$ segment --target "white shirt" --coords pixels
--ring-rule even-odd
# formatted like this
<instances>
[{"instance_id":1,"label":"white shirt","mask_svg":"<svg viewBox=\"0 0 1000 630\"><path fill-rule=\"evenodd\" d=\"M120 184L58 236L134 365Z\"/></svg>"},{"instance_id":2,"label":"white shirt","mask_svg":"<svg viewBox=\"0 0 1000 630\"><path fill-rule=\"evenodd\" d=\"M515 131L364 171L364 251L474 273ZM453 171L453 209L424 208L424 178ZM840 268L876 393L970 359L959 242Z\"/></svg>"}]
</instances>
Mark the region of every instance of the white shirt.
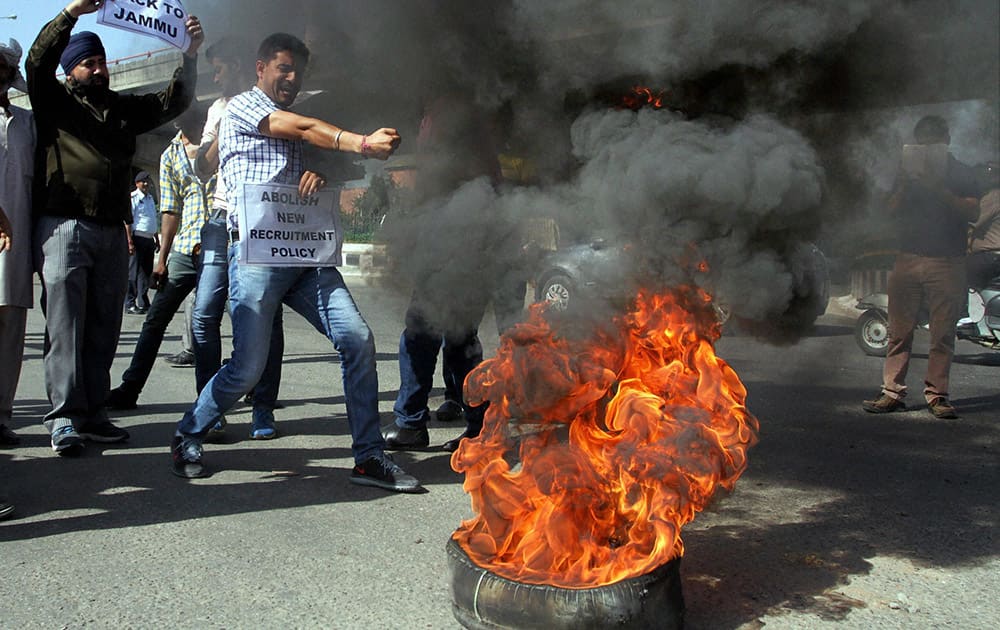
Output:
<instances>
[{"instance_id":1,"label":"white shirt","mask_svg":"<svg viewBox=\"0 0 1000 630\"><path fill-rule=\"evenodd\" d=\"M153 237L158 231L157 210L152 196L136 189L131 192L131 197L133 221L132 228L133 234Z\"/></svg>"},{"instance_id":2,"label":"white shirt","mask_svg":"<svg viewBox=\"0 0 1000 630\"><path fill-rule=\"evenodd\" d=\"M227 106L231 98L227 97L220 97L213 102L208 111L206 121L202 135L201 147L207 147L218 137L219 127ZM218 177L216 182L216 186L212 202L212 209L228 210L227 190L222 178Z\"/></svg>"}]
</instances>

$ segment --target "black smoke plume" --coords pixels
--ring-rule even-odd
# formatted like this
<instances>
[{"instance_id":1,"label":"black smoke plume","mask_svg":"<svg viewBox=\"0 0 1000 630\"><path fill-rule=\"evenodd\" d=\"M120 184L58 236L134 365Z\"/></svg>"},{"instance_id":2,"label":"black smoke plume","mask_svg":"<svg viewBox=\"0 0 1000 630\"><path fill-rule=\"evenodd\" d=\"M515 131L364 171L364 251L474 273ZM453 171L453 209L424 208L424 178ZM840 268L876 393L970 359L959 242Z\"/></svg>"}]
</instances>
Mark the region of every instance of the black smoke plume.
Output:
<instances>
[{"instance_id":1,"label":"black smoke plume","mask_svg":"<svg viewBox=\"0 0 1000 630\"><path fill-rule=\"evenodd\" d=\"M514 247L530 217L556 218L563 243L609 233L640 251L626 277L641 283L677 281L676 263L693 242L709 268L695 278L764 337L787 341L807 330L822 293L810 243L817 242L832 256L848 258L885 243L880 201L893 181L898 150L919 114L944 112L950 119L957 157L972 162L995 158L997 147L998 6L990 0L791 1L784 2L628 0L480 1L307 0L283 3L191 1L189 9L202 17L209 38L234 33L254 41L278 29L301 35L314 51L307 88L326 90L309 103L309 112L356 131L394 125L405 137L401 153L412 155L424 107L439 94L457 92L487 120L480 134L468 129L454 139L457 154L494 136L501 152L529 159L530 175L514 183L441 175L448 184L416 212L396 220L389 247L401 270L419 274L447 269L456 291L505 273L526 274L524 250ZM620 97L639 84L651 86L664 97L663 109L621 107Z\"/></svg>"}]
</instances>

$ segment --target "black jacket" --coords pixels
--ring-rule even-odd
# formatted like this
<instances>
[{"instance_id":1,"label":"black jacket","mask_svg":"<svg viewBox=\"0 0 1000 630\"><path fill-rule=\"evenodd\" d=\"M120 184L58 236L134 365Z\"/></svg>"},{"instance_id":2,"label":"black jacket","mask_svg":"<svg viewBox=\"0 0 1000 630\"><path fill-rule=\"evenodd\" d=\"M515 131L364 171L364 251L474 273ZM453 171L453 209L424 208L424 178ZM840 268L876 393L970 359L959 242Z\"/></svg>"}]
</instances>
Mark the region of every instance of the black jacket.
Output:
<instances>
[{"instance_id":1,"label":"black jacket","mask_svg":"<svg viewBox=\"0 0 1000 630\"><path fill-rule=\"evenodd\" d=\"M103 105L97 106L68 84L57 80L56 73L61 55L68 43L72 29L77 20L63 11L42 29L31 48L26 61L28 89L38 133L36 149L33 206L35 216L49 215L76 218L87 218L103 224L131 223L130 193L133 187L131 164L136 149L136 137L174 119L188 107L194 96L196 80L196 60L186 56L164 92L139 95L123 95L112 91Z\"/></svg>"}]
</instances>

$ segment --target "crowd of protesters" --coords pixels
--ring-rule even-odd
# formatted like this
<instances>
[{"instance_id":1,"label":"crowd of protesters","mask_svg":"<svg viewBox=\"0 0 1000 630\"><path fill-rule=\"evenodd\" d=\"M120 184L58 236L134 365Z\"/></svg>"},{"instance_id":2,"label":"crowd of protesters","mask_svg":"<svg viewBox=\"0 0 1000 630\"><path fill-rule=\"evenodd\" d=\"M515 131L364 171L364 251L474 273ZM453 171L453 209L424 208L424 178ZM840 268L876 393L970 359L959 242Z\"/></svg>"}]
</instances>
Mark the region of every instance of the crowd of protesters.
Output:
<instances>
[{"instance_id":1,"label":"crowd of protesters","mask_svg":"<svg viewBox=\"0 0 1000 630\"><path fill-rule=\"evenodd\" d=\"M401 137L391 126L360 134L292 111L311 53L301 40L282 32L266 37L256 49L223 38L206 55L221 95L204 114L193 102L199 49L205 38L198 18L189 15L185 26L191 42L165 90L129 96L110 90L106 53L98 35L88 31L73 32L81 17L98 11L102 0L73 0L42 29L26 56L26 81L19 68L23 50L15 40L0 48L0 323L0 446L17 446L19 438L9 425L23 356L27 310L33 306L32 274L38 272L45 323L44 375L50 409L42 419L57 455L80 456L87 442L127 442L130 434L110 421L108 410L133 409L151 372L168 324L188 297L190 342L184 352L193 357L197 398L177 424L170 447L172 471L183 479L208 476L203 443L226 432L225 414L242 398L253 402L250 439L277 438L275 417L284 343L282 304L293 308L330 341L340 358L354 465L349 481L407 494L423 490L419 481L396 464L384 451L428 447L428 398L439 352L449 398L438 413L467 419L463 433L445 445L449 451L480 432L484 408L469 407L462 395L462 380L483 358L477 331L487 304L493 301L501 330L516 321L524 299L524 279L494 264L466 300L452 300L447 266L418 274L399 344L400 387L391 424L380 428L374 337L336 266L269 266L244 263L239 214L245 187L288 184L308 198L328 185L325 176L305 164L303 146L385 160L397 150ZM472 103L461 94L444 91L428 98L416 151L424 166L415 188L418 202L432 207L459 186L475 179L498 182L497 146ZM954 417L946 386L959 294L965 290L961 231L977 217L977 203L967 168L951 162L947 194L922 188L910 195L909 205L936 215L922 227L930 245L947 245L948 294L931 326L942 361L931 361L925 394L933 414ZM919 294L915 289L890 298L890 327L894 337L880 398L863 403L868 412L901 410L913 317L900 295ZM172 121L178 130L159 160L159 209L150 191L152 176L132 168L137 136ZM119 385L112 390L110 373L125 311L146 316L135 349ZM917 143L948 143L947 128L940 119L918 124ZM228 300L234 344L229 361L224 363L220 326ZM32 112L10 104L8 88L28 93ZM914 252L915 265L938 261L936 250ZM986 241L990 264L996 263L996 238ZM954 228L947 244L940 237L941 220ZM9 515L14 507L0 499L0 519ZM914 284L924 284L924 272L914 267ZM898 262L891 288L905 277ZM988 205L995 220L996 194Z\"/></svg>"},{"instance_id":2,"label":"crowd of protesters","mask_svg":"<svg viewBox=\"0 0 1000 630\"><path fill-rule=\"evenodd\" d=\"M32 272L39 273L45 319L44 381L51 408L43 418L54 451L65 458L81 455L87 441L126 442L130 434L110 421L108 410L133 409L150 374L168 325L188 295L192 350L198 399L178 423L171 447L173 473L185 478L208 476L203 443L226 432L225 413L242 397L253 403L250 439L272 439L278 435L275 421L284 339L281 305L289 305L327 337L340 357L354 460L350 481L398 492L421 492L420 482L393 462L384 450L423 446L398 439L398 425L380 426L374 338L336 266L271 267L241 263L239 210L245 185L293 185L304 198L316 194L328 182L304 163L303 145L385 161L401 142L396 129L385 127L363 134L290 111L302 85L310 51L300 39L280 32L267 37L255 51L223 38L206 53L221 94L203 117L193 103L198 52L204 37L199 20L191 15L185 24L191 42L167 87L158 93L125 96L110 89L106 54L100 37L89 31L72 32L82 16L98 11L101 0L72 0L40 33L27 55L25 82L18 68L22 51L16 41L3 48L3 102L6 118L5 174L0 221L0 268L3 272L0 333L4 354L18 360L4 362L0 432L4 445L15 446L20 438L8 426L23 351L27 309L32 306ZM462 403L461 380L483 357L476 332L489 292L459 317L452 313L420 313L418 291L400 344L402 381L418 387L401 389L397 415L417 402L424 419L435 354L444 345L451 403L469 418L468 428L454 441L477 435L483 412ZM157 207L149 172L132 170L137 136L173 120L179 131L160 156ZM133 354L117 388L111 389L110 372L124 312L146 316ZM440 143L447 116L429 111L427 121L436 118L436 134L422 133L421 146L450 154L461 147ZM221 322L227 302L234 331L231 359L222 362ZM495 182L500 173L495 154L454 183L486 174ZM28 92L32 112L9 105L7 87ZM433 348L413 350L410 336ZM439 332L455 329L458 338ZM60 66L66 81L56 78Z\"/></svg>"},{"instance_id":3,"label":"crowd of protesters","mask_svg":"<svg viewBox=\"0 0 1000 630\"><path fill-rule=\"evenodd\" d=\"M379 423L374 338L336 267L264 267L239 264L238 192L247 184L292 184L304 198L326 186L325 177L303 165L303 144L385 160L395 151L401 138L388 126L363 135L289 111L300 90L311 51L293 35L275 34L261 42L254 64L256 83L246 92L244 57L219 44L209 56L223 95L211 108L208 120L199 120L193 105L198 51L205 38L198 18L189 15L185 25L190 42L167 88L154 94L127 95L110 90L106 53L99 37L88 30L72 33L81 17L99 11L101 0L73 0L41 30L26 58L26 82L19 69L22 50L14 41L0 49L0 104L3 108L3 179L0 188L0 393L0 438L7 447L20 442L9 423L22 360L27 309L32 306L32 272L39 273L45 319L44 382L51 407L43 419L55 453L70 457L82 454L87 441L124 442L130 434L110 421L107 409L134 407L157 354L167 325L189 293L195 294L192 322L199 398L178 423L171 449L173 473L186 478L206 476L202 445L208 436L225 430L225 412L251 391L254 408L251 438L268 439L277 436L274 419L283 340L281 313L282 302L299 312L332 342L341 359L355 464L350 481L399 492L421 492L420 482L390 459ZM132 174L137 136L177 119L179 131L160 159L160 213L154 212L147 173ZM146 315L133 357L119 387L110 389L110 369L118 343L124 311ZM234 332L232 357L223 365L219 327L227 296ZM9 88L28 92L33 111L16 108L6 99ZM0 519L12 513L13 505L0 500ZM157 293L149 303L144 278ZM66 81L56 78L60 65Z\"/></svg>"}]
</instances>

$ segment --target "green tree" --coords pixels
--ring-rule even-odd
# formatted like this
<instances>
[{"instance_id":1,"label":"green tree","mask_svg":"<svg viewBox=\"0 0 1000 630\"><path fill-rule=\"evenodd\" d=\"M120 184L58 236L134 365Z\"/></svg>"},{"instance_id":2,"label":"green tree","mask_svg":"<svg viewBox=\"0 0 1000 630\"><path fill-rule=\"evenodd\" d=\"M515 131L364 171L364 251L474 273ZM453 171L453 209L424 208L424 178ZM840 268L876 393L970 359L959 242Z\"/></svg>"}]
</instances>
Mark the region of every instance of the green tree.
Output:
<instances>
[{"instance_id":1,"label":"green tree","mask_svg":"<svg viewBox=\"0 0 1000 630\"><path fill-rule=\"evenodd\" d=\"M369 188L353 201L354 212L344 218L344 233L346 241L358 243L369 243L373 241L376 233L384 218L398 209L401 202L401 192L399 187L389 175L377 175L372 177Z\"/></svg>"}]
</instances>

